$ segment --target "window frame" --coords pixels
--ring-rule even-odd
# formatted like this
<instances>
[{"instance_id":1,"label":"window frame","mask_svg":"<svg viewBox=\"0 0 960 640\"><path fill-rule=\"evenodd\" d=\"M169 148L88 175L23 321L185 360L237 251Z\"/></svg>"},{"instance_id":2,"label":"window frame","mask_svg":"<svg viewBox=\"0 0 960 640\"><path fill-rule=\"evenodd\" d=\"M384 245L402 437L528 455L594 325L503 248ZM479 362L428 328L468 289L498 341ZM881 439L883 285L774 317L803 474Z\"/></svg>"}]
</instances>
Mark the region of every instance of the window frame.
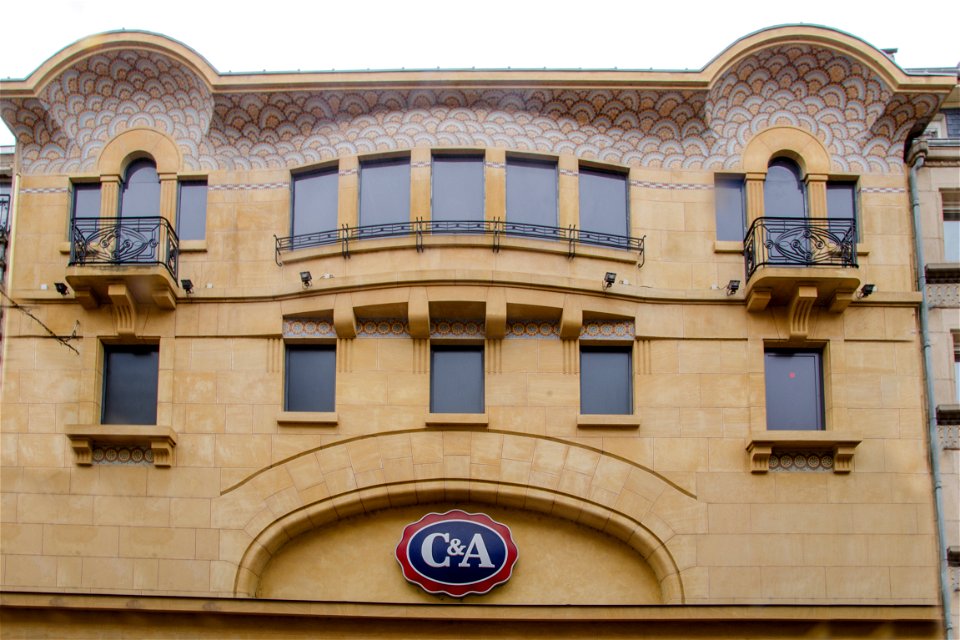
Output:
<instances>
[{"instance_id":1,"label":"window frame","mask_svg":"<svg viewBox=\"0 0 960 640\"><path fill-rule=\"evenodd\" d=\"M830 193L831 187L835 189L841 185L852 187L852 204L853 208L852 217L856 234L856 238L858 242L862 240L861 209L861 198L860 183L857 178L839 178L837 179L829 179L825 186L827 202L827 208L826 215L828 220L845 220L850 218L843 216L838 216L831 213L830 200Z\"/></svg>"},{"instance_id":2,"label":"window frame","mask_svg":"<svg viewBox=\"0 0 960 640\"><path fill-rule=\"evenodd\" d=\"M430 385L429 402L429 413L434 414L464 414L481 415L486 413L485 348L484 344L478 344L470 342L430 344L430 364L429 381ZM477 359L474 365L476 369L470 372L479 382L479 405L465 404L458 406L450 406L445 402L438 406L437 395L446 389L439 388L446 385L438 385L436 381L438 376L446 371L446 366L442 367L437 365L437 357L439 353L476 353ZM458 378L454 380L462 387L471 380ZM453 380L453 376L444 376L445 381ZM464 397L460 396L458 400L465 401Z\"/></svg>"},{"instance_id":3,"label":"window frame","mask_svg":"<svg viewBox=\"0 0 960 640\"><path fill-rule=\"evenodd\" d=\"M468 151L446 152L432 151L431 156L430 213L430 221L484 221L486 212L486 182L485 155L483 151L472 152ZM480 168L480 192L479 213L477 217L437 217L438 210L436 200L437 188L436 188L438 172L436 170L437 160L444 161L476 161Z\"/></svg>"},{"instance_id":4,"label":"window frame","mask_svg":"<svg viewBox=\"0 0 960 640\"><path fill-rule=\"evenodd\" d=\"M559 191L559 159L554 157L534 157L523 155L516 155L508 154L505 163L504 177L505 185L504 217L507 225L514 224L529 224L557 228L559 227L560 196ZM554 206L551 224L545 224L541 221L521 220L511 217L510 197L511 189L510 166L551 166L553 171L553 202Z\"/></svg>"},{"instance_id":5,"label":"window frame","mask_svg":"<svg viewBox=\"0 0 960 640\"><path fill-rule=\"evenodd\" d=\"M290 186L289 230L291 236L305 235L311 233L321 233L327 231L337 231L339 223L340 189L340 175L339 162L315 167L291 173ZM332 176L336 185L334 190L335 198L332 215L333 225L328 228L320 228L314 231L304 231L297 234L297 181L318 177ZM320 216L322 221L325 217L321 210Z\"/></svg>"},{"instance_id":6,"label":"window frame","mask_svg":"<svg viewBox=\"0 0 960 640\"><path fill-rule=\"evenodd\" d=\"M178 240L184 241L206 241L206 235L207 217L209 189L208 179L205 177L199 177L195 178L182 178L177 181L176 231ZM202 224L199 225L202 230L201 237L184 238L182 230L185 216L183 209L183 189L184 185L192 185L197 186L203 184L203 204L202 211L198 213L192 213L192 215L198 215L202 217Z\"/></svg>"},{"instance_id":7,"label":"window frame","mask_svg":"<svg viewBox=\"0 0 960 640\"><path fill-rule=\"evenodd\" d=\"M769 345L764 348L763 354L764 392L766 431L794 431L821 432L827 430L826 417L827 413L826 362L826 354L824 348L813 346L799 347L795 348L791 347ZM812 400L815 407L814 426L798 426L791 424L784 426L777 426L772 424L771 407L775 403L771 401L771 378L772 372L769 363L770 356L813 357L813 361L816 368L815 389L815 396ZM779 390L778 396L790 395ZM800 395L795 392L792 396L796 398ZM810 397L798 399L809 401Z\"/></svg>"},{"instance_id":8,"label":"window frame","mask_svg":"<svg viewBox=\"0 0 960 640\"><path fill-rule=\"evenodd\" d=\"M122 181L120 185L117 201L117 217L123 218L128 217L160 217L163 213L161 207L161 184L157 162L151 157L140 157L131 161L124 169ZM148 165L152 167L153 173L157 176L156 185L156 198L155 207L156 213L143 213L139 211L139 206L135 207L135 212L124 212L125 208L137 203L131 202L127 204L126 199L132 184L149 184L147 183L139 183L131 181L133 167ZM151 211L154 209L151 195ZM150 181L150 185L155 184Z\"/></svg>"},{"instance_id":9,"label":"window frame","mask_svg":"<svg viewBox=\"0 0 960 640\"><path fill-rule=\"evenodd\" d=\"M714 203L715 225L715 240L721 242L743 242L748 228L746 180L744 175L717 174L714 178ZM734 214L726 210L721 214L720 199L717 194L721 191L717 188L721 183L726 184L736 183L738 187L740 209L739 214L740 221L739 226L739 234L731 238L721 237L721 217L724 218L723 229L729 228L731 221L725 218L732 218Z\"/></svg>"},{"instance_id":10,"label":"window frame","mask_svg":"<svg viewBox=\"0 0 960 640\"><path fill-rule=\"evenodd\" d=\"M159 393L159 377L160 345L156 343L101 343L102 363L100 377L100 411L99 424L104 425L157 425ZM133 377L144 374L152 379L145 382L152 382L152 411L150 411L150 403L143 403L147 409L144 415L152 417L152 421L140 421L140 418L120 420L109 414L121 412L116 403L110 399L112 394L126 395L124 388L119 389L115 388L113 381L130 382ZM151 370L125 371L115 377L111 376L112 354L134 354L138 353L142 354L146 352L153 353ZM151 363L144 361L138 363L138 366L146 366ZM142 398L142 390L138 390L137 397ZM149 389L151 385L143 387Z\"/></svg>"},{"instance_id":11,"label":"window frame","mask_svg":"<svg viewBox=\"0 0 960 640\"><path fill-rule=\"evenodd\" d=\"M299 341L293 342L285 342L284 348L282 411L292 413L331 413L336 411L337 357L336 343L325 342ZM322 369L318 378L323 386L319 387L315 386L311 390L304 389L300 392L318 391L322 393L321 404L313 406L304 406L302 399L295 403L295 408L291 408L291 381L294 377L294 373L291 369L291 354L296 353L309 353L332 354L331 358L322 358ZM315 399L316 395L307 398Z\"/></svg>"},{"instance_id":12,"label":"window frame","mask_svg":"<svg viewBox=\"0 0 960 640\"><path fill-rule=\"evenodd\" d=\"M631 228L630 185L628 171L617 167L605 167L582 163L578 167L577 183L578 189L578 223L579 229L590 233L616 235L629 237ZM588 227L585 223L583 211L584 185L583 176L591 174L617 178L617 180L622 182L624 199L623 204L623 228L615 232L611 231Z\"/></svg>"},{"instance_id":13,"label":"window frame","mask_svg":"<svg viewBox=\"0 0 960 640\"><path fill-rule=\"evenodd\" d=\"M633 416L636 412L636 393L634 387L635 376L634 371L633 345L616 344L589 342L581 342L579 346L579 414L586 416L606 415L623 416ZM602 411L592 410L596 407L584 405L589 389L585 388L585 382L593 382L597 376L600 359L584 358L585 354L601 354L599 353L620 354L626 356L626 379L623 384L628 397L624 398L618 397L617 402L621 409L625 408L629 410L608 410ZM619 375L623 372L603 372L608 376L614 373ZM597 402L596 398L591 398L590 403ZM588 365L588 360L596 360ZM607 405L608 409L613 407Z\"/></svg>"},{"instance_id":14,"label":"window frame","mask_svg":"<svg viewBox=\"0 0 960 640\"><path fill-rule=\"evenodd\" d=\"M411 219L412 161L411 157L408 153L402 155L361 159L359 163L357 193L358 202L357 207L357 225L361 227L368 226L382 226L394 224L409 224ZM372 222L364 219L364 205L365 201L364 192L364 173L371 168L381 166L389 166L392 165L406 165L406 192L400 201L404 203L405 217L394 219L379 220ZM366 200L371 199L368 194ZM368 179L371 174L367 173Z\"/></svg>"}]
</instances>

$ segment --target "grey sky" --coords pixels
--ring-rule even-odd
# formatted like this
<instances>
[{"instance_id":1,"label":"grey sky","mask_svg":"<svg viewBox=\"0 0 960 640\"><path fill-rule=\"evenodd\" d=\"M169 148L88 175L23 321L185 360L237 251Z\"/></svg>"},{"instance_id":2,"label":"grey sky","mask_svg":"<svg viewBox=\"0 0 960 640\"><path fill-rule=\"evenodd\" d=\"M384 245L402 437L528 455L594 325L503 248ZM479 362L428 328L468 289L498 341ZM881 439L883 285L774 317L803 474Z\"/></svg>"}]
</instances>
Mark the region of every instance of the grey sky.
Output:
<instances>
[{"instance_id":1,"label":"grey sky","mask_svg":"<svg viewBox=\"0 0 960 640\"><path fill-rule=\"evenodd\" d=\"M699 69L737 39L766 26L800 22L825 25L846 31L880 48L898 47L897 62L905 68L957 65L960 57L960 3L944 0L909 3L844 0L709 2L657 2L609 0L602 2L487 0L481 2L372 0L361 2L329 2L325 0L284 0L280 2L181 0L153 3L110 0L38 0L8 2L2 12L4 29L0 39L0 78L24 78L58 50L90 34L123 28L148 30L170 36L193 48L220 71L430 68L546 68ZM14 143L5 127L0 127L0 144Z\"/></svg>"}]
</instances>

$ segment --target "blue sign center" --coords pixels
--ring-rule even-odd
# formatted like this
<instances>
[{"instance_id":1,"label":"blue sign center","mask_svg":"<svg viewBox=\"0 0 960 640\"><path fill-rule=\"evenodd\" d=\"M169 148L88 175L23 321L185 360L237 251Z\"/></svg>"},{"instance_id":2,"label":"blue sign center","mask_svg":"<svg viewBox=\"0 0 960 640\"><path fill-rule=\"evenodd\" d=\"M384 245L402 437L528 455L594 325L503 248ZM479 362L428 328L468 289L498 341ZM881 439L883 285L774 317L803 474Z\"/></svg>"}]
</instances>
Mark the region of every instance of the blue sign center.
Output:
<instances>
[{"instance_id":1,"label":"blue sign center","mask_svg":"<svg viewBox=\"0 0 960 640\"><path fill-rule=\"evenodd\" d=\"M507 545L500 535L491 529L477 523L463 520L448 520L428 525L412 536L406 550L410 564L420 575L440 583L454 585L465 585L481 581L497 573L505 564L507 557Z\"/></svg>"}]
</instances>

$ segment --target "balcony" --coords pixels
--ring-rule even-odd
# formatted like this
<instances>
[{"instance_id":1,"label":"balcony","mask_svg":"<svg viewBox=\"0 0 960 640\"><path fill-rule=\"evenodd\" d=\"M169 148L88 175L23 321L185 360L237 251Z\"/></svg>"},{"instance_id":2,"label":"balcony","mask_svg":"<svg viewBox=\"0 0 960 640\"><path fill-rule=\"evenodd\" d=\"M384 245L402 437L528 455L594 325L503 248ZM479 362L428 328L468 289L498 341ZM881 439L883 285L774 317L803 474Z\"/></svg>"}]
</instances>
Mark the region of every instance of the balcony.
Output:
<instances>
[{"instance_id":1,"label":"balcony","mask_svg":"<svg viewBox=\"0 0 960 640\"><path fill-rule=\"evenodd\" d=\"M849 304L860 283L856 252L857 233L854 219L763 217L755 220L748 230L744 242L744 255L747 283L746 294L749 311L761 311L772 303L787 303L794 305L802 298L807 309L815 303L825 304L832 312L842 312Z\"/></svg>"},{"instance_id":2,"label":"balcony","mask_svg":"<svg viewBox=\"0 0 960 640\"><path fill-rule=\"evenodd\" d=\"M626 250L636 252L638 266L642 266L644 257L644 238L639 238L581 230L573 226L559 227L499 220L439 221L419 219L415 221L352 227L345 225L340 228L288 237L276 238L276 261L280 266L282 253L303 249L333 245L339 245L345 258L350 256L351 244L355 241L409 236L415 238L417 251L424 251L424 239L429 236L458 235L488 236L491 248L495 252L500 251L502 238L517 237L546 240L566 243L568 258L576 257L577 247L585 245Z\"/></svg>"},{"instance_id":3,"label":"balcony","mask_svg":"<svg viewBox=\"0 0 960 640\"><path fill-rule=\"evenodd\" d=\"M121 218L94 218L78 219L73 222L69 268L66 277L78 300L85 308L91 309L107 302L135 309L135 303L153 304L162 309L173 309L176 305L176 299L179 241L170 223L163 217L125 217Z\"/></svg>"}]
</instances>

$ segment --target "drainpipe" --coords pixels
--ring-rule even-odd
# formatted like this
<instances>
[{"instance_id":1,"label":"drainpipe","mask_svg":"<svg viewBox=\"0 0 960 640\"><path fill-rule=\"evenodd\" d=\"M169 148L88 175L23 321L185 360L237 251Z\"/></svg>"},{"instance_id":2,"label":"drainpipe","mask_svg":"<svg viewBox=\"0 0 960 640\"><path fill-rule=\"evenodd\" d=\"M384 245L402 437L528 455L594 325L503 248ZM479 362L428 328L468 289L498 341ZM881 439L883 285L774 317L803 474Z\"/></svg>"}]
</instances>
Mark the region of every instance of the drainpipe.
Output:
<instances>
[{"instance_id":1,"label":"drainpipe","mask_svg":"<svg viewBox=\"0 0 960 640\"><path fill-rule=\"evenodd\" d=\"M918 281L918 287L922 295L922 302L919 311L923 349L923 364L927 409L929 449L936 521L940 586L945 635L946 640L954 639L952 620L950 584L948 572L946 535L942 495L942 482L940 472L940 448L936 417L936 408L933 383L933 369L931 359L931 343L929 331L929 312L922 235L922 229L917 186L917 172L923 165L928 146L922 141L917 141L912 146L908 155L909 170L909 188L914 230L915 255Z\"/></svg>"}]
</instances>

